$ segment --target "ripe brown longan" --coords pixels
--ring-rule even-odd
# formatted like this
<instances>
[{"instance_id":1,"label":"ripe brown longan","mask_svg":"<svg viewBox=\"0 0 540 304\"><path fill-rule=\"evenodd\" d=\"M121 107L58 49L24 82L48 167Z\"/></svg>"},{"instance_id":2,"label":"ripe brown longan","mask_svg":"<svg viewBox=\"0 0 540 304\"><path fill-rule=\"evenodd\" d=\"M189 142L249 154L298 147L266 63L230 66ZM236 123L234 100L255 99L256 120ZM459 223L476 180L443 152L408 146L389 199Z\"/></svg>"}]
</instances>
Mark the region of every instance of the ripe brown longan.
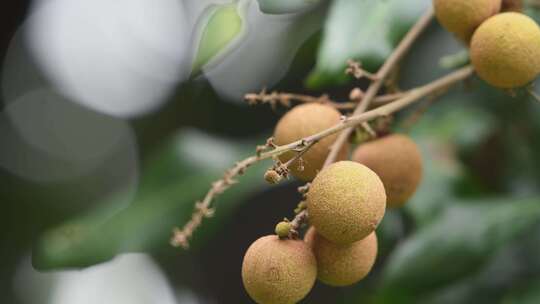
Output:
<instances>
[{"instance_id":1,"label":"ripe brown longan","mask_svg":"<svg viewBox=\"0 0 540 304\"><path fill-rule=\"evenodd\" d=\"M376 173L381 179L385 187L387 198L387 206L393 208L403 206L415 192L422 178L422 158L419 149L414 141L407 136L398 134L393 134L360 145L353 153L352 160L364 164Z\"/></svg>"},{"instance_id":2,"label":"ripe brown longan","mask_svg":"<svg viewBox=\"0 0 540 304\"><path fill-rule=\"evenodd\" d=\"M317 274L317 270L316 261L310 247L304 242L300 240L279 239L275 234L257 239L248 249L243 260L242 271L242 277L245 289L251 298L256 302L260 304L291 304L296 303L305 297L313 287Z\"/></svg>"},{"instance_id":3,"label":"ripe brown longan","mask_svg":"<svg viewBox=\"0 0 540 304\"><path fill-rule=\"evenodd\" d=\"M485 21L476 31L472 37L470 51L471 61L478 76L491 85L499 88L510 89L524 86L535 79L540 74L540 28L536 22L524 14L513 12L499 14Z\"/></svg>"},{"instance_id":4,"label":"ripe brown longan","mask_svg":"<svg viewBox=\"0 0 540 304\"><path fill-rule=\"evenodd\" d=\"M499 12L501 8L501 0L433 0L434 7L436 16L441 25L447 30L455 35L467 45L475 29L485 20Z\"/></svg>"},{"instance_id":5,"label":"ripe brown longan","mask_svg":"<svg viewBox=\"0 0 540 304\"><path fill-rule=\"evenodd\" d=\"M317 261L318 279L325 284L332 286L347 286L356 283L364 278L371 270L375 262L377 254L377 238L375 232L373 232L363 239L351 244L341 245L330 242L316 232L315 228L311 227L305 235L304 240L312 249Z\"/></svg>"},{"instance_id":6,"label":"ripe brown longan","mask_svg":"<svg viewBox=\"0 0 540 304\"><path fill-rule=\"evenodd\" d=\"M340 244L349 244L361 240L374 231L384 216L386 205L386 196L384 186L377 174L364 165L350 161L340 161L329 166L322 170L313 181L307 194L307 209L311 223L321 235L330 241Z\"/></svg>"},{"instance_id":7,"label":"ripe brown longan","mask_svg":"<svg viewBox=\"0 0 540 304\"><path fill-rule=\"evenodd\" d=\"M287 144L322 131L339 123L341 118L340 112L328 105L313 103L299 105L295 107L283 116L277 124L274 134L274 140L277 145L282 145ZM335 141L338 135L336 134L327 137L321 140L310 148L302 157L303 161L303 170L299 170L299 161L294 162L290 167L292 175L304 181L311 181L322 167L325 160L329 153L330 147ZM285 162L289 160L295 156L296 152L288 152L279 156L280 161ZM338 159L343 159L347 158L348 152L348 143L340 151Z\"/></svg>"}]
</instances>

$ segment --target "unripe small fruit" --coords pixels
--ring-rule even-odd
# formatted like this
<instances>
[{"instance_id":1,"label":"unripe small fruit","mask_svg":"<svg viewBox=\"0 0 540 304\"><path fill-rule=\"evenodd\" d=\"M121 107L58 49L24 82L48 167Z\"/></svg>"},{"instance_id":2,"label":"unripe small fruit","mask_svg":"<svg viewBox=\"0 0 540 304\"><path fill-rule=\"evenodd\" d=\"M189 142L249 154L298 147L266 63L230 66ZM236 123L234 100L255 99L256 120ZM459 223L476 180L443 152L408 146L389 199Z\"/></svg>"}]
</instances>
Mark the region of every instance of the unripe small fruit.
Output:
<instances>
[{"instance_id":1,"label":"unripe small fruit","mask_svg":"<svg viewBox=\"0 0 540 304\"><path fill-rule=\"evenodd\" d=\"M260 304L291 304L296 303L305 297L313 287L317 274L316 261L311 249L305 242L298 240L281 240L275 235L261 237L249 247L244 258L242 268L242 277L245 289L251 298L256 302Z\"/></svg>"},{"instance_id":2,"label":"unripe small fruit","mask_svg":"<svg viewBox=\"0 0 540 304\"><path fill-rule=\"evenodd\" d=\"M287 144L322 131L339 123L341 118L340 112L328 105L313 103L299 105L295 107L283 116L277 124L274 134L274 140L277 145L282 145ZM330 147L335 141L338 135L334 134L323 139L313 146L302 156L303 162L303 170L300 170L298 161L294 162L289 168L292 175L304 181L311 181L322 167L325 160L329 153ZM297 153L290 151L279 156L280 161L285 162L294 157ZM340 152L338 158L343 159L347 158L348 150L348 145L345 145Z\"/></svg>"},{"instance_id":3,"label":"unripe small fruit","mask_svg":"<svg viewBox=\"0 0 540 304\"><path fill-rule=\"evenodd\" d=\"M470 54L472 63L479 77L493 86L506 89L521 87L534 80L540 74L540 28L536 22L524 14L512 12L499 14L485 21L475 32L471 41Z\"/></svg>"},{"instance_id":4,"label":"unripe small fruit","mask_svg":"<svg viewBox=\"0 0 540 304\"><path fill-rule=\"evenodd\" d=\"M364 238L374 231L384 216L386 205L386 196L383 184L379 177L369 168L361 164L350 161L341 161L328 166L317 175L310 187L307 197L307 206L310 222L322 236L331 241L340 244L349 244Z\"/></svg>"},{"instance_id":5,"label":"unripe small fruit","mask_svg":"<svg viewBox=\"0 0 540 304\"><path fill-rule=\"evenodd\" d=\"M420 151L415 142L405 135L393 134L360 145L353 153L352 160L364 164L375 172L381 179L384 185L386 191L388 207L400 207L408 201L415 192L422 178L422 159Z\"/></svg>"},{"instance_id":6,"label":"unripe small fruit","mask_svg":"<svg viewBox=\"0 0 540 304\"><path fill-rule=\"evenodd\" d=\"M282 180L282 176L276 171L272 169L270 169L266 171L264 175L264 179L270 184L277 184Z\"/></svg>"},{"instance_id":7,"label":"unripe small fruit","mask_svg":"<svg viewBox=\"0 0 540 304\"><path fill-rule=\"evenodd\" d=\"M288 237L292 227L291 223L286 221L282 221L278 223L275 228L275 232L278 237L283 239L284 238Z\"/></svg>"},{"instance_id":8,"label":"unripe small fruit","mask_svg":"<svg viewBox=\"0 0 540 304\"><path fill-rule=\"evenodd\" d=\"M325 284L333 286L347 286L356 283L364 278L371 270L375 262L377 254L377 238L375 232L373 232L363 239L351 244L341 245L330 242L316 232L315 227L311 227L306 234L304 238L305 242L311 247L317 261L318 279Z\"/></svg>"},{"instance_id":9,"label":"unripe small fruit","mask_svg":"<svg viewBox=\"0 0 540 304\"><path fill-rule=\"evenodd\" d=\"M468 43L476 28L482 24L486 20L500 11L501 7L501 0L433 0L434 7L436 16L441 25L447 30L455 35L462 41L468 44Z\"/></svg>"}]
</instances>

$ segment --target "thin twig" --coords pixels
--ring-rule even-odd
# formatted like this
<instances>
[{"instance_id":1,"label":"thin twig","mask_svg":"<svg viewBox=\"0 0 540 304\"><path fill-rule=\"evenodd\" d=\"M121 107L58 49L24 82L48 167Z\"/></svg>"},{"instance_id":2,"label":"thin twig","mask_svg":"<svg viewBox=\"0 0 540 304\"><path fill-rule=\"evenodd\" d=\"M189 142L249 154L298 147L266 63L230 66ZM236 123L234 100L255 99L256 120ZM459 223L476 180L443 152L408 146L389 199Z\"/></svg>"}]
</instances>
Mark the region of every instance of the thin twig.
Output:
<instances>
[{"instance_id":1,"label":"thin twig","mask_svg":"<svg viewBox=\"0 0 540 304\"><path fill-rule=\"evenodd\" d=\"M405 92L393 93L389 94L381 95L374 98L369 107L370 108L374 108L383 105L387 104L405 96L409 93L407 91ZM354 110L363 99L356 101L339 102L329 103L329 104L339 110L343 110L345 111L350 110Z\"/></svg>"},{"instance_id":2,"label":"thin twig","mask_svg":"<svg viewBox=\"0 0 540 304\"><path fill-rule=\"evenodd\" d=\"M302 156L309 151L310 148L318 142L318 139L309 143L305 143L300 146L292 151L296 152L296 155L283 164L278 159L272 168L271 168L265 173L265 177L268 177L267 181L272 184L276 184L280 182L284 178L289 178L289 170L292 165L298 160L298 171L304 171Z\"/></svg>"},{"instance_id":3,"label":"thin twig","mask_svg":"<svg viewBox=\"0 0 540 304\"><path fill-rule=\"evenodd\" d=\"M215 198L229 188L236 182L235 178L239 175L242 175L247 168L261 160L268 159L298 148L302 146L322 139L335 133L355 127L363 123L379 117L387 116L433 93L450 86L467 78L473 74L473 68L468 66L448 74L448 75L423 86L411 90L403 97L393 102L361 114L351 116L343 120L334 126L315 134L296 141L286 145L278 146L271 150L261 152L257 155L249 157L238 163L232 168L226 172L223 178L213 183L211 188L201 202L196 204L196 207L189 222L185 225L183 229L175 229L171 244L174 246L188 247L188 242L196 228L200 225L203 219L208 216L207 210L211 210L211 204Z\"/></svg>"},{"instance_id":4,"label":"thin twig","mask_svg":"<svg viewBox=\"0 0 540 304\"><path fill-rule=\"evenodd\" d=\"M371 103L368 108L377 107L394 101L405 96L410 92L406 91L402 92L394 93L382 95L375 97Z\"/></svg>"},{"instance_id":5,"label":"thin twig","mask_svg":"<svg viewBox=\"0 0 540 304\"><path fill-rule=\"evenodd\" d=\"M365 122L361 124L362 127L371 138L377 138L377 134L375 130L366 122Z\"/></svg>"},{"instance_id":6,"label":"thin twig","mask_svg":"<svg viewBox=\"0 0 540 304\"><path fill-rule=\"evenodd\" d=\"M434 15L433 9L431 6L426 12L409 31L376 74L376 80L372 82L362 100L358 105L352 115L358 115L366 111L377 94L383 85L386 79L391 72L420 35L430 24ZM335 161L341 148L351 135L352 129L348 129L340 134L332 146L329 154L323 166L327 166Z\"/></svg>"},{"instance_id":7,"label":"thin twig","mask_svg":"<svg viewBox=\"0 0 540 304\"><path fill-rule=\"evenodd\" d=\"M299 230L302 226L307 220L308 218L308 214L307 209L303 209L305 210L300 211L290 223L291 224L291 228L290 233L294 238L298 238L299 234Z\"/></svg>"},{"instance_id":8,"label":"thin twig","mask_svg":"<svg viewBox=\"0 0 540 304\"><path fill-rule=\"evenodd\" d=\"M437 97L438 96L431 96L425 103L421 105L412 113L405 119L401 125L401 128L406 132L412 128L412 126L416 124L420 119L427 111L432 104L436 101Z\"/></svg>"},{"instance_id":9,"label":"thin twig","mask_svg":"<svg viewBox=\"0 0 540 304\"><path fill-rule=\"evenodd\" d=\"M330 100L329 96L325 94L318 97L311 96L307 95L288 93L282 93L274 91L268 94L264 88L260 93L255 94L255 93L246 94L244 98L250 105L261 104L270 104L274 110L278 104L285 107L291 107L292 101L295 101L305 103L317 103L336 104L336 102Z\"/></svg>"},{"instance_id":10,"label":"thin twig","mask_svg":"<svg viewBox=\"0 0 540 304\"><path fill-rule=\"evenodd\" d=\"M236 177L244 174L245 170L258 161L260 157L258 156L251 156L239 162L232 168L226 171L222 179L214 182L202 201L196 203L194 211L191 218L182 229L174 228L173 232L173 236L171 240L171 245L175 247L181 246L187 249L189 246L189 239L201 223L203 219L213 216L215 210L210 206L214 198L221 194L237 182L235 179Z\"/></svg>"},{"instance_id":11,"label":"thin twig","mask_svg":"<svg viewBox=\"0 0 540 304\"><path fill-rule=\"evenodd\" d=\"M314 141L308 143L302 146L299 151L297 150L296 149L297 154L292 158L285 163L284 165L288 168L296 161L301 159L302 156L314 145L318 142L318 140L314 140Z\"/></svg>"},{"instance_id":12,"label":"thin twig","mask_svg":"<svg viewBox=\"0 0 540 304\"><path fill-rule=\"evenodd\" d=\"M447 92L449 88L448 87L442 89L438 91L433 92L432 94L426 102L418 107L418 108L404 120L402 124L402 128L406 131L410 129L415 124L419 121L433 103L438 100L438 98Z\"/></svg>"},{"instance_id":13,"label":"thin twig","mask_svg":"<svg viewBox=\"0 0 540 304\"><path fill-rule=\"evenodd\" d=\"M363 69L361 63L357 61L351 59L346 62L348 66L345 72L346 74L351 75L358 79L366 78L372 81L378 80L377 79L377 75L369 72Z\"/></svg>"},{"instance_id":14,"label":"thin twig","mask_svg":"<svg viewBox=\"0 0 540 304\"><path fill-rule=\"evenodd\" d=\"M292 106L292 102L307 103L318 103L330 105L339 110L352 110L356 108L359 102L357 101L338 102L330 99L328 95L324 94L318 97L300 94L296 94L273 91L274 92L268 93L264 90L259 93L254 93L246 94L244 98L250 105L261 104L269 104L274 110L278 104L287 108ZM386 104L404 96L408 92L403 92L401 93L389 94L376 97L372 104L382 105Z\"/></svg>"}]
</instances>

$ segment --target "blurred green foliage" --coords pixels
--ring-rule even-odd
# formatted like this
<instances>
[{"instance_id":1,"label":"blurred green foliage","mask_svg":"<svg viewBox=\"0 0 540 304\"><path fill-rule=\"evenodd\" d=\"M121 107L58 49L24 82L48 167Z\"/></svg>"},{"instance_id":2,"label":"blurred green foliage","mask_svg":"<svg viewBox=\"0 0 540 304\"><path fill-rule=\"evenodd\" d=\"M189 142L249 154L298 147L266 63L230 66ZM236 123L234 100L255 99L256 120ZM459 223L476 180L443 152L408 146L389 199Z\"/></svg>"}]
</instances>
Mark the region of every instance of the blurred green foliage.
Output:
<instances>
[{"instance_id":1,"label":"blurred green foliage","mask_svg":"<svg viewBox=\"0 0 540 304\"><path fill-rule=\"evenodd\" d=\"M160 147L148 161L144 169L138 193L129 207L118 212L114 196L102 207L78 218L72 219L46 232L35 246L33 252L33 263L35 267L42 270L72 267L85 267L112 259L115 255L123 252L150 251L163 246L171 235L172 228L176 225L180 226L189 219L195 202L203 197L213 180L217 179L230 164L253 151L256 142L240 144L224 141L196 132L182 131ZM262 175L262 167L258 166L249 171L239 185L219 198L218 211L213 219L207 221L191 245L197 246L214 233L219 231L219 227L236 206L242 201L242 195L254 191L263 184Z\"/></svg>"},{"instance_id":2,"label":"blurred green foliage","mask_svg":"<svg viewBox=\"0 0 540 304\"><path fill-rule=\"evenodd\" d=\"M349 59L360 60L366 69L373 71L381 65L407 31L430 4L430 0L403 1L399 0L377 1L361 1L335 0L332 4L327 18L315 68L306 81L307 87L316 88L345 83L348 78L343 72Z\"/></svg>"},{"instance_id":3,"label":"blurred green foliage","mask_svg":"<svg viewBox=\"0 0 540 304\"><path fill-rule=\"evenodd\" d=\"M236 4L228 4L224 5L210 5L200 18L197 30L200 34L192 70L192 75L196 75L200 73L200 69L204 66L219 59L215 57L222 57L234 47L234 42L240 39L243 32L245 32L245 12L243 7Z\"/></svg>"},{"instance_id":4,"label":"blurred green foliage","mask_svg":"<svg viewBox=\"0 0 540 304\"><path fill-rule=\"evenodd\" d=\"M383 292L385 296L402 293L411 296L418 296L423 292L435 290L476 271L484 266L485 262L503 246L510 244L519 235L530 230L540 217L540 198L520 199L510 197L506 198L475 200L461 202L455 201L444 210L443 214L434 217L432 223L421 228L400 245L398 249L393 252L385 268L383 284Z\"/></svg>"}]
</instances>

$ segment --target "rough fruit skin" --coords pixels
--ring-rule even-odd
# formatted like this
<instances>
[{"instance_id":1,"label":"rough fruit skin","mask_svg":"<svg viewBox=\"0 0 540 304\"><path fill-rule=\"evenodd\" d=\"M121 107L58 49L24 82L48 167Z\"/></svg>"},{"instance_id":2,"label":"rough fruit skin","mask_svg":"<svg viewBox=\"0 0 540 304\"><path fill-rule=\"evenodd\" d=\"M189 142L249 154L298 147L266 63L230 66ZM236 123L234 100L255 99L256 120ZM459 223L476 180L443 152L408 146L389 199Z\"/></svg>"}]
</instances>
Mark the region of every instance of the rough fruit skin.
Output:
<instances>
[{"instance_id":1,"label":"rough fruit skin","mask_svg":"<svg viewBox=\"0 0 540 304\"><path fill-rule=\"evenodd\" d=\"M379 177L367 167L356 162L348 161L340 161L327 167L318 174L311 185L307 197L307 206L310 222L322 236L335 243L342 244L349 244L362 239L374 231L384 216L386 205L386 196L383 184Z\"/></svg>"},{"instance_id":2,"label":"rough fruit skin","mask_svg":"<svg viewBox=\"0 0 540 304\"><path fill-rule=\"evenodd\" d=\"M274 140L277 145L284 145L317 133L335 125L340 122L341 116L340 112L331 106L314 103L309 103L296 106L281 118L276 127L274 134ZM321 168L329 152L330 147L335 141L338 135L337 134L326 137L313 146L302 156L304 168L304 171L298 169L298 162L293 163L290 167L292 175L304 181L311 181L316 175ZM279 158L281 162L285 162L291 159L296 154L293 152L283 153ZM346 159L348 154L348 144L341 149L338 159Z\"/></svg>"},{"instance_id":3,"label":"rough fruit skin","mask_svg":"<svg viewBox=\"0 0 540 304\"><path fill-rule=\"evenodd\" d=\"M372 268L375 262L378 248L376 234L373 232L363 239L354 243L345 245L339 245L331 242L319 235L312 226L305 235L304 240L312 249L317 261L318 275L318 279L325 284L332 286L348 286L356 283L366 277Z\"/></svg>"},{"instance_id":4,"label":"rough fruit skin","mask_svg":"<svg viewBox=\"0 0 540 304\"><path fill-rule=\"evenodd\" d=\"M462 41L468 44L469 41L476 28L481 25L483 21L496 14L501 10L501 0L434 0L433 3L437 19L444 28L458 37Z\"/></svg>"},{"instance_id":5,"label":"rough fruit skin","mask_svg":"<svg viewBox=\"0 0 540 304\"><path fill-rule=\"evenodd\" d=\"M360 145L354 152L352 158L355 161L364 164L376 173L381 179L385 187L387 198L387 206L393 208L401 207L412 197L421 181L423 168L421 153L415 142L407 136L398 134L393 134Z\"/></svg>"},{"instance_id":6,"label":"rough fruit skin","mask_svg":"<svg viewBox=\"0 0 540 304\"><path fill-rule=\"evenodd\" d=\"M311 249L305 242L298 240L281 240L275 235L270 235L258 239L249 247L244 257L242 268L242 277L245 289L251 298L256 302L260 304L291 304L296 303L305 297L313 287L317 274L317 270L316 261Z\"/></svg>"},{"instance_id":7,"label":"rough fruit skin","mask_svg":"<svg viewBox=\"0 0 540 304\"><path fill-rule=\"evenodd\" d=\"M536 78L540 72L540 27L529 17L520 13L509 12L499 14L485 21L477 30L473 36L470 49L471 61L479 77L493 86L506 89L516 88L524 86Z\"/></svg>"}]
</instances>

